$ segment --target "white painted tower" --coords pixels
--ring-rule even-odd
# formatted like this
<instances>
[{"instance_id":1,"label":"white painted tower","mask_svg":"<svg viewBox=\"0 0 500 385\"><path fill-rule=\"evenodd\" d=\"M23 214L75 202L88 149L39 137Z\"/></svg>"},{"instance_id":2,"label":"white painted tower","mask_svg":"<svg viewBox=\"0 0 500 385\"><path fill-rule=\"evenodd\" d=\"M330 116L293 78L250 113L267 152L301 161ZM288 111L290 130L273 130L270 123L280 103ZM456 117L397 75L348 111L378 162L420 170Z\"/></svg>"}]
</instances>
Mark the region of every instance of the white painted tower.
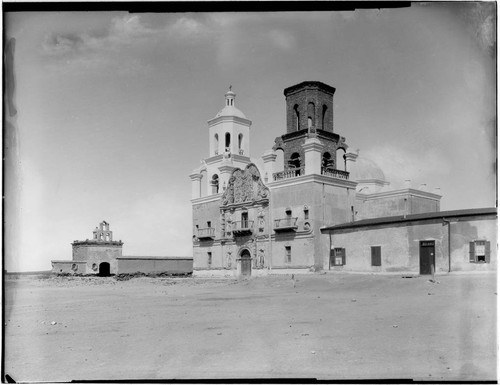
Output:
<instances>
[{"instance_id":1,"label":"white painted tower","mask_svg":"<svg viewBox=\"0 0 500 385\"><path fill-rule=\"evenodd\" d=\"M203 164L190 175L192 182L192 198L194 199L202 197L202 184L206 183L206 195L220 194L224 191L228 183L229 178L234 168L239 168L244 169L250 162L250 132L251 122L235 105L236 94L232 90L231 85L225 95L225 106L218 112L214 118L208 120L209 134L209 157L203 160Z\"/></svg>"}]
</instances>

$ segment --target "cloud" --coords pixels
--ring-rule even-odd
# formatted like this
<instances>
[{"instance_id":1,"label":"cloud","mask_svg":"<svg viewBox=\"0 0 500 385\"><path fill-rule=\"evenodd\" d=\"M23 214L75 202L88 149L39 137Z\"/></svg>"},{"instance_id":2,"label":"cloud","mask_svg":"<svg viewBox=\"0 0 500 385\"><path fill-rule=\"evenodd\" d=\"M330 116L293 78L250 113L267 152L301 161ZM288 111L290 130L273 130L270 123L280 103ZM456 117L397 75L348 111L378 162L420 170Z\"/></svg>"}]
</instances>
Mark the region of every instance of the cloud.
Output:
<instances>
[{"instance_id":1,"label":"cloud","mask_svg":"<svg viewBox=\"0 0 500 385\"><path fill-rule=\"evenodd\" d=\"M148 73L151 69L151 65L147 64L143 55L135 55L129 46L136 44L136 50L147 49L144 40L164 32L150 28L144 25L138 15L127 15L122 17L116 17L111 20L108 26L104 31L78 32L67 33L53 32L44 36L41 46L41 54L46 57L46 67L56 73L80 73L85 74L91 71L107 74L111 71L118 75L130 75L138 73ZM126 55L126 61L122 58Z\"/></svg>"},{"instance_id":2,"label":"cloud","mask_svg":"<svg viewBox=\"0 0 500 385\"><path fill-rule=\"evenodd\" d=\"M166 28L167 32L171 34L186 38L186 37L201 36L208 31L207 25L193 18L187 17L182 17Z\"/></svg>"},{"instance_id":3,"label":"cloud","mask_svg":"<svg viewBox=\"0 0 500 385\"><path fill-rule=\"evenodd\" d=\"M55 32L47 34L44 38L42 44L42 53L49 55L66 56L70 54L87 53L95 52L101 50L107 50L111 49L117 45L125 45L130 44L136 40L148 37L155 33L155 30L149 28L143 25L138 15L131 16L127 15L123 17L116 17L112 19L110 25L104 34L95 32L93 33L59 33Z\"/></svg>"},{"instance_id":4,"label":"cloud","mask_svg":"<svg viewBox=\"0 0 500 385\"><path fill-rule=\"evenodd\" d=\"M282 30L277 30L275 29L270 31L269 35L271 42L279 48L285 51L290 51L296 47L296 41L294 36L290 33Z\"/></svg>"},{"instance_id":5,"label":"cloud","mask_svg":"<svg viewBox=\"0 0 500 385\"><path fill-rule=\"evenodd\" d=\"M123 17L116 17L112 19L111 24L109 36L112 39L118 39L120 40L134 38L139 38L143 37L148 36L155 32L153 29L148 28L142 24L139 15L129 16L128 15Z\"/></svg>"},{"instance_id":6,"label":"cloud","mask_svg":"<svg viewBox=\"0 0 500 385\"><path fill-rule=\"evenodd\" d=\"M62 55L75 52L80 50L84 47L85 43L83 38L75 34L57 35L50 34L45 36L42 42L42 49L44 54L51 55Z\"/></svg>"}]
</instances>

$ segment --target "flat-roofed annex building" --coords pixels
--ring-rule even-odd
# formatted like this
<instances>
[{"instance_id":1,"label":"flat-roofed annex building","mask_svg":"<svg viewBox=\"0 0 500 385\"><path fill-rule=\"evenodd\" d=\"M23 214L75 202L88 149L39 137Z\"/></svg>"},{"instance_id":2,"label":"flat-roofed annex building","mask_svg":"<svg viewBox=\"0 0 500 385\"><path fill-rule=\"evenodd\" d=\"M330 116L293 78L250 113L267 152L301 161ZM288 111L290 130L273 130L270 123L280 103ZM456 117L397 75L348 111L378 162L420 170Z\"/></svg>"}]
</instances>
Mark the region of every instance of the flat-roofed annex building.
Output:
<instances>
[{"instance_id":1,"label":"flat-roofed annex building","mask_svg":"<svg viewBox=\"0 0 500 385\"><path fill-rule=\"evenodd\" d=\"M497 271L497 208L482 208L423 213L424 214L403 215L366 219L322 228L321 232L327 235L330 251L330 257L323 266L325 270L361 272L374 272L420 274L445 273L463 271Z\"/></svg>"}]
</instances>

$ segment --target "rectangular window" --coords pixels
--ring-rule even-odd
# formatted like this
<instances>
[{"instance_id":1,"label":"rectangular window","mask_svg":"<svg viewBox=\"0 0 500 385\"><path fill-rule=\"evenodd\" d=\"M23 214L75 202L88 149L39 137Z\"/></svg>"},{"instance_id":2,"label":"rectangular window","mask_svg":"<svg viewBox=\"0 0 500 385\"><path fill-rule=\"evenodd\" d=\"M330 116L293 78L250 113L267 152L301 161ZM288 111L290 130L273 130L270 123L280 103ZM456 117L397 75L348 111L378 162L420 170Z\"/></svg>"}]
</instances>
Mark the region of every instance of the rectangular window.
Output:
<instances>
[{"instance_id":1,"label":"rectangular window","mask_svg":"<svg viewBox=\"0 0 500 385\"><path fill-rule=\"evenodd\" d=\"M208 267L211 267L212 263L212 252L208 252L207 255L208 259L207 257L207 263Z\"/></svg>"},{"instance_id":2,"label":"rectangular window","mask_svg":"<svg viewBox=\"0 0 500 385\"><path fill-rule=\"evenodd\" d=\"M291 246L285 246L285 262L287 263L291 263Z\"/></svg>"},{"instance_id":3,"label":"rectangular window","mask_svg":"<svg viewBox=\"0 0 500 385\"><path fill-rule=\"evenodd\" d=\"M243 212L241 215L241 228L248 228L248 214L247 212Z\"/></svg>"},{"instance_id":4,"label":"rectangular window","mask_svg":"<svg viewBox=\"0 0 500 385\"><path fill-rule=\"evenodd\" d=\"M210 228L211 228L211 221L207 221L207 227Z\"/></svg>"},{"instance_id":5,"label":"rectangular window","mask_svg":"<svg viewBox=\"0 0 500 385\"><path fill-rule=\"evenodd\" d=\"M335 248L331 251L333 251L333 259L331 256L332 262L331 260L331 265L336 266L342 266L346 264L346 256L345 249L343 248Z\"/></svg>"},{"instance_id":6,"label":"rectangular window","mask_svg":"<svg viewBox=\"0 0 500 385\"><path fill-rule=\"evenodd\" d=\"M381 246L372 246L371 249L371 265L374 266L381 266Z\"/></svg>"},{"instance_id":7,"label":"rectangular window","mask_svg":"<svg viewBox=\"0 0 500 385\"><path fill-rule=\"evenodd\" d=\"M469 253L470 263L490 263L490 242L483 240L477 240L469 243L470 247L469 248Z\"/></svg>"},{"instance_id":8,"label":"rectangular window","mask_svg":"<svg viewBox=\"0 0 500 385\"><path fill-rule=\"evenodd\" d=\"M304 210L304 218L305 220L309 219L309 210Z\"/></svg>"}]
</instances>

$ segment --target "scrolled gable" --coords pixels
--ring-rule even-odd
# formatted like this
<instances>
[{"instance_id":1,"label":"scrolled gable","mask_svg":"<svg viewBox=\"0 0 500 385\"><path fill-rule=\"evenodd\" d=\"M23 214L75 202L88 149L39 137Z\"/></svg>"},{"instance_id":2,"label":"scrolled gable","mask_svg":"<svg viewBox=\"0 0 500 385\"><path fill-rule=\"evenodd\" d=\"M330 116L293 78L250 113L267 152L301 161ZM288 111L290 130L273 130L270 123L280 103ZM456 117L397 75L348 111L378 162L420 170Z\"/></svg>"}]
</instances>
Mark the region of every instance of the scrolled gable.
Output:
<instances>
[{"instance_id":1,"label":"scrolled gable","mask_svg":"<svg viewBox=\"0 0 500 385\"><path fill-rule=\"evenodd\" d=\"M228 185L221 198L221 207L253 204L258 203L263 204L268 202L270 193L268 188L263 183L258 169L252 162L243 170L238 168L234 170L228 182Z\"/></svg>"}]
</instances>

